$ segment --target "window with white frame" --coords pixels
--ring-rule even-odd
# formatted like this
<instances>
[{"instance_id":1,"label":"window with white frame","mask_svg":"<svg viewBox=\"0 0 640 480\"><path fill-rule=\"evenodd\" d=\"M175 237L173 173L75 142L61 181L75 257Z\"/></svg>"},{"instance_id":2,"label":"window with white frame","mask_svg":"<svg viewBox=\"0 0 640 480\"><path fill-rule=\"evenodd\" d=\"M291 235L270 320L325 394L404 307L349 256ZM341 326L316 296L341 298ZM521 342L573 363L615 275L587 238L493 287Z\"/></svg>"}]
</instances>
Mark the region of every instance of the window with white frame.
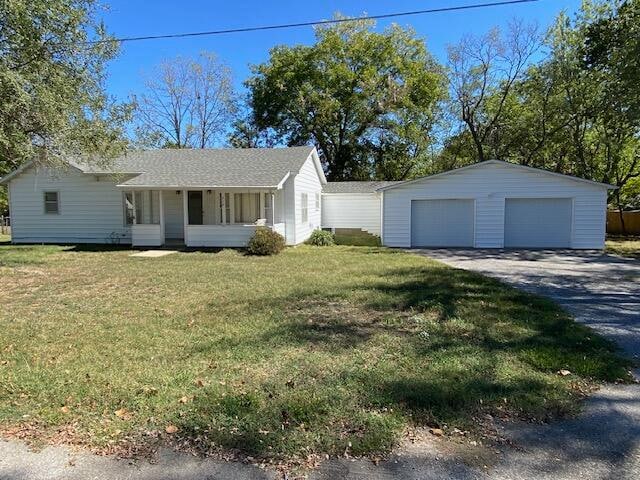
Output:
<instances>
[{"instance_id":1,"label":"window with white frame","mask_svg":"<svg viewBox=\"0 0 640 480\"><path fill-rule=\"evenodd\" d=\"M301 222L303 223L307 223L308 221L308 194L306 193L301 193L301 214L302 218Z\"/></svg>"},{"instance_id":2,"label":"window with white frame","mask_svg":"<svg viewBox=\"0 0 640 480\"><path fill-rule=\"evenodd\" d=\"M56 191L49 191L44 193L44 214L60 214L59 203L59 193Z\"/></svg>"},{"instance_id":3,"label":"window with white frame","mask_svg":"<svg viewBox=\"0 0 640 480\"><path fill-rule=\"evenodd\" d=\"M321 198L321 197L320 193L316 193L315 196L315 210L318 211L320 210Z\"/></svg>"},{"instance_id":4,"label":"window with white frame","mask_svg":"<svg viewBox=\"0 0 640 480\"><path fill-rule=\"evenodd\" d=\"M135 214L133 202L133 192L123 192L123 208L124 222L125 226L133 225L134 221L134 216Z\"/></svg>"},{"instance_id":5,"label":"window with white frame","mask_svg":"<svg viewBox=\"0 0 640 480\"><path fill-rule=\"evenodd\" d=\"M136 224L160 224L159 205L159 191L155 190L149 190L145 191L135 191L135 218Z\"/></svg>"}]
</instances>

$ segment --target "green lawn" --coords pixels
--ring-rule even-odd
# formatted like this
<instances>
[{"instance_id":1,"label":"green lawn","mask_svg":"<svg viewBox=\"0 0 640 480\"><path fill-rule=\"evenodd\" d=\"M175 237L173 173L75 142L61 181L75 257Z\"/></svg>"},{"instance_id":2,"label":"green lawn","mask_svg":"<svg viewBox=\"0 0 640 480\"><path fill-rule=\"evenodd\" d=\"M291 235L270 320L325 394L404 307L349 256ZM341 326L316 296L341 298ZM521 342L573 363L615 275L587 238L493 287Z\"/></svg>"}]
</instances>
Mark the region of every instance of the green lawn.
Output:
<instances>
[{"instance_id":1,"label":"green lawn","mask_svg":"<svg viewBox=\"0 0 640 480\"><path fill-rule=\"evenodd\" d=\"M30 435L50 441L81 443L109 451L166 442L206 451L222 449L271 460L321 454L371 454L390 451L408 425L459 427L480 433L475 419L486 414L544 420L576 411L583 392L603 381L627 379L627 362L614 355L612 345L577 323L550 301L519 292L498 282L399 251L372 247L297 247L271 258L248 257L236 251L178 253L159 259L131 258L130 251L0 245L0 424L5 435L21 427ZM560 368L570 370L572 375L558 375Z\"/></svg>"},{"instance_id":2,"label":"green lawn","mask_svg":"<svg viewBox=\"0 0 640 480\"><path fill-rule=\"evenodd\" d=\"M634 258L640 258L640 238L633 238L616 237L606 240L606 252L609 253Z\"/></svg>"}]
</instances>

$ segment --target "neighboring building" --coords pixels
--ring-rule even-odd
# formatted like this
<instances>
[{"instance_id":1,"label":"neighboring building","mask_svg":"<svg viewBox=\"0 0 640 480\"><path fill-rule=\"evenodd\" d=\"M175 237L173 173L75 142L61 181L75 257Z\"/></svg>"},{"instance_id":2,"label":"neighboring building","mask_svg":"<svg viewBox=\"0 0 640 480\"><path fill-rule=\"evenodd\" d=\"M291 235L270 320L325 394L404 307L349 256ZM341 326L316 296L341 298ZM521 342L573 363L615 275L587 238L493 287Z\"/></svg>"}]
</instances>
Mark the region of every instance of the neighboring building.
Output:
<instances>
[{"instance_id":1,"label":"neighboring building","mask_svg":"<svg viewBox=\"0 0 640 480\"><path fill-rule=\"evenodd\" d=\"M8 184L12 222L12 241L16 243L131 243L136 246L157 246L175 242L192 247L243 247L258 226L264 225L284 235L289 246L304 242L315 228L356 228L380 236L384 245L395 247L536 248L600 249L604 248L607 195L612 186L533 168L492 160L431 176L403 182L326 182L316 151L311 147L265 149L162 150L131 153L116 160L109 169L101 169L74 162L65 171L40 169L28 164L0 180L0 184Z\"/></svg>"}]
</instances>

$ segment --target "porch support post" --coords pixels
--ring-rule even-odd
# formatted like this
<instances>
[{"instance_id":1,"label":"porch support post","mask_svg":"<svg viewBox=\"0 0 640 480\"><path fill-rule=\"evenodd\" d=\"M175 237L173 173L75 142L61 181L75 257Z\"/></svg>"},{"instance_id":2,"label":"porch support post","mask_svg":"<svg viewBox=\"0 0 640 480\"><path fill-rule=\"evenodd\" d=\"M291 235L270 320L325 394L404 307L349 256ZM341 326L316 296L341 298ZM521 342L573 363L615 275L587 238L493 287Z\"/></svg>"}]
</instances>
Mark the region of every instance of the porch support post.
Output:
<instances>
[{"instance_id":1,"label":"porch support post","mask_svg":"<svg viewBox=\"0 0 640 480\"><path fill-rule=\"evenodd\" d=\"M220 198L221 220L221 224L223 225L227 223L226 214L226 196L225 192L218 192L218 194Z\"/></svg>"},{"instance_id":2,"label":"porch support post","mask_svg":"<svg viewBox=\"0 0 640 480\"><path fill-rule=\"evenodd\" d=\"M265 197L266 193L260 191L259 196L259 202L258 209L259 211L257 217L259 219L265 217L265 221L269 219L266 218L264 204L265 206Z\"/></svg>"},{"instance_id":3,"label":"porch support post","mask_svg":"<svg viewBox=\"0 0 640 480\"><path fill-rule=\"evenodd\" d=\"M272 220L271 218L272 226L275 225L275 194L272 192L270 192L271 200L271 212Z\"/></svg>"},{"instance_id":4,"label":"porch support post","mask_svg":"<svg viewBox=\"0 0 640 480\"><path fill-rule=\"evenodd\" d=\"M136 194L135 190L132 190L131 192L132 196L133 216L133 225L137 225L137 217L136 198Z\"/></svg>"},{"instance_id":5,"label":"porch support post","mask_svg":"<svg viewBox=\"0 0 640 480\"><path fill-rule=\"evenodd\" d=\"M184 238L185 246L189 246L188 239L188 227L187 229L188 223L188 190L182 190L183 202L183 234Z\"/></svg>"},{"instance_id":6,"label":"porch support post","mask_svg":"<svg viewBox=\"0 0 640 480\"><path fill-rule=\"evenodd\" d=\"M159 190L159 213L160 235L160 242L161 246L165 244L165 226L164 213L163 190Z\"/></svg>"},{"instance_id":7,"label":"porch support post","mask_svg":"<svg viewBox=\"0 0 640 480\"><path fill-rule=\"evenodd\" d=\"M229 205L229 212L230 218L228 222L230 224L234 224L235 222L235 193L231 192L229 194L230 207Z\"/></svg>"}]
</instances>

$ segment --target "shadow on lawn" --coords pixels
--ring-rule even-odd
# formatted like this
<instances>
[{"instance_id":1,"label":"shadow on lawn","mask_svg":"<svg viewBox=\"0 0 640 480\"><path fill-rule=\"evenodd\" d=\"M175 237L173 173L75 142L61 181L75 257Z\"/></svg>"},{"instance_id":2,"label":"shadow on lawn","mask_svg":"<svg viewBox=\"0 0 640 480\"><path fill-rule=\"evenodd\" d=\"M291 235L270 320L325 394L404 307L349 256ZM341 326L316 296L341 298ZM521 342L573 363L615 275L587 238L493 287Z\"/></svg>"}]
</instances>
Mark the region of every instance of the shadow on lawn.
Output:
<instances>
[{"instance_id":1,"label":"shadow on lawn","mask_svg":"<svg viewBox=\"0 0 640 480\"><path fill-rule=\"evenodd\" d=\"M277 298L257 298L245 308L271 314L274 327L246 337L224 339L224 350L244 349L278 358L291 350L346 355L369 355L368 347L355 351L371 340L385 360L366 357L364 368L345 360L346 366L331 364L331 375L314 376L324 368L297 357L288 374L287 365L274 362L273 368L297 378L295 386L287 386L281 374L276 374L261 391L223 393L215 389L195 401L193 414L181 420L181 430L191 436L206 430L213 443L255 455L277 455L298 450L311 442L319 451L341 453L350 441L353 453L382 452L394 444L400 423L410 420L424 425L456 425L470 427L482 413L548 420L575 411L580 394L561 384L556 372L564 367L572 371L574 381L581 382L578 376L600 380L624 378L628 362L614 355L615 346L577 323L553 302L507 287L498 281L470 272L429 264L421 267L391 269L379 280L358 282L327 294L304 290ZM203 353L222 343L194 346L194 352ZM213 428L207 422L212 418L223 418L222 427Z\"/></svg>"}]
</instances>

